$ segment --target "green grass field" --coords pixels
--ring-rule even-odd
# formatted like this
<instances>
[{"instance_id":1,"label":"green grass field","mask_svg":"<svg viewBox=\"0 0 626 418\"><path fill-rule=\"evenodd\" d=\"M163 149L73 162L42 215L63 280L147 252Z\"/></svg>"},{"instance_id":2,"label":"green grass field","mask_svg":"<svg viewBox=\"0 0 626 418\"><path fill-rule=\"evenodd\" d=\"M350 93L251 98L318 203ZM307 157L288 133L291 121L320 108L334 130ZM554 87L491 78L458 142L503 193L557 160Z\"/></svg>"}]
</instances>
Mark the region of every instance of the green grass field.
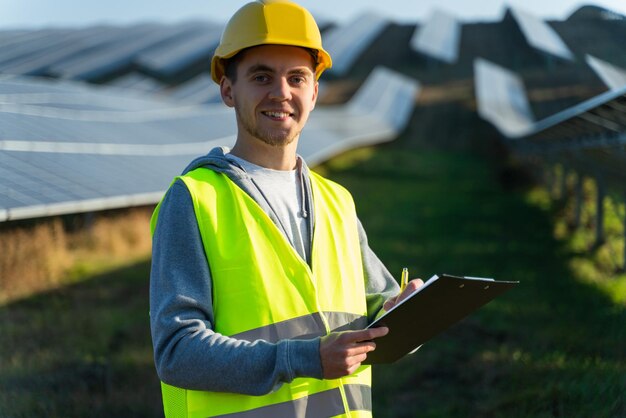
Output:
<instances>
[{"instance_id":1,"label":"green grass field","mask_svg":"<svg viewBox=\"0 0 626 418\"><path fill-rule=\"evenodd\" d=\"M374 372L375 417L626 417L626 312L624 300L615 302L610 291L621 287L592 283L571 267L585 257L571 251L571 243L553 238L554 220L545 203L545 192L534 190L504 190L498 179L499 168L479 157L468 154L413 150L395 146L372 154L357 164L339 159L330 163L329 174L352 191L373 248L398 277L403 264L413 273L426 279L436 272L521 281L520 286L506 294L420 349L416 354L390 366L378 366ZM623 286L625 279L621 277L605 278ZM586 258L593 260L595 254L589 253Z\"/></svg>"},{"instance_id":2,"label":"green grass field","mask_svg":"<svg viewBox=\"0 0 626 418\"><path fill-rule=\"evenodd\" d=\"M350 152L320 167L321 172L350 188L356 200L358 213L368 233L371 246L397 277L406 265L414 276L426 278L435 273L483 276L522 282L519 287L493 302L398 363L374 368L374 416L378 417L626 417L626 312L624 275L601 273L602 267L594 258L598 254L578 252L569 235L554 233L559 220L540 189L507 189L499 182L501 169L496 162L468 153L416 149L400 143ZM148 285L149 265L147 261L0 307L0 417L152 417L161 415L159 384L153 369L148 324Z\"/></svg>"}]
</instances>

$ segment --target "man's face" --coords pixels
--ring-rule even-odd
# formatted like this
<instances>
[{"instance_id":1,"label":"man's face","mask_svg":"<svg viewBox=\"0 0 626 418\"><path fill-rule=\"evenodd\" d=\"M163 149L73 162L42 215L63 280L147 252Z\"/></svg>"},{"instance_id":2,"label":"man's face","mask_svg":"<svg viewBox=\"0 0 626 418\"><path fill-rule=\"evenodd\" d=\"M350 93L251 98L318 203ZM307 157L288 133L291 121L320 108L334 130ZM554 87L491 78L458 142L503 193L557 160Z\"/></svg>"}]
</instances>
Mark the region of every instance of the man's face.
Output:
<instances>
[{"instance_id":1,"label":"man's face","mask_svg":"<svg viewBox=\"0 0 626 418\"><path fill-rule=\"evenodd\" d=\"M273 146L286 146L298 138L316 102L318 87L315 77L312 56L305 50L298 47L274 45L264 45L247 49L237 66L237 78L234 84L227 78L223 79L221 84L222 98L227 105L235 108L238 126L238 141L260 141Z\"/></svg>"}]
</instances>

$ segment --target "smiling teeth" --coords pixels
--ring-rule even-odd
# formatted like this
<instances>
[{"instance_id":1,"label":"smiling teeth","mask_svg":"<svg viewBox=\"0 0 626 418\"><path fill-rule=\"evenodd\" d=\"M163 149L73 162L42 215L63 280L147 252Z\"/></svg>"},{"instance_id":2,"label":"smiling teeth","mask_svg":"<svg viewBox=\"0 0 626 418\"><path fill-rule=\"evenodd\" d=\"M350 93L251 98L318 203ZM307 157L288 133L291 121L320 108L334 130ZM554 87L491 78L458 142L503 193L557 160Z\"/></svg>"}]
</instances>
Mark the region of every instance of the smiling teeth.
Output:
<instances>
[{"instance_id":1,"label":"smiling teeth","mask_svg":"<svg viewBox=\"0 0 626 418\"><path fill-rule=\"evenodd\" d=\"M271 117L280 118L288 117L289 115L289 113L281 112L265 112L265 114Z\"/></svg>"}]
</instances>

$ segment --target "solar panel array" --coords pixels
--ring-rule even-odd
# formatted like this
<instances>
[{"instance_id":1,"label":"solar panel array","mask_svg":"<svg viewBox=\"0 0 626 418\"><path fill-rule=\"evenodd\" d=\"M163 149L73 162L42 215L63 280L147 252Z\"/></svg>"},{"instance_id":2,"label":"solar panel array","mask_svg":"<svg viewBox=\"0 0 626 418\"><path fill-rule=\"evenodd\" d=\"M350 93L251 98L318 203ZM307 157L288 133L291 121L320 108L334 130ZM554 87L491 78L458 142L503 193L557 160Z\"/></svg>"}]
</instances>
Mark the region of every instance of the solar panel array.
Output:
<instances>
[{"instance_id":1,"label":"solar panel array","mask_svg":"<svg viewBox=\"0 0 626 418\"><path fill-rule=\"evenodd\" d=\"M0 220L19 219L153 203L157 200L175 172L185 165L190 155L203 153L216 139L234 137L232 128L218 126L234 119L224 106L187 106L174 102L142 97L114 89L93 87L71 82L36 81L19 77L4 77L0 82L0 162Z\"/></svg>"},{"instance_id":2,"label":"solar panel array","mask_svg":"<svg viewBox=\"0 0 626 418\"><path fill-rule=\"evenodd\" d=\"M0 33L0 73L7 74L42 76L92 82L103 82L123 88L151 92L159 92L165 95L174 94L177 98L185 94L176 93L179 86L184 89L191 83L203 84L208 73L210 58L219 41L223 25L209 22L186 22L172 25L154 24L142 24L123 27L99 26L81 29L46 29L30 31L5 31ZM187 100L198 103L205 98L197 96ZM215 95L207 95L206 100L215 102Z\"/></svg>"},{"instance_id":3,"label":"solar panel array","mask_svg":"<svg viewBox=\"0 0 626 418\"><path fill-rule=\"evenodd\" d=\"M485 61L477 61L475 65L476 75L477 105L481 116L492 123L508 140L508 144L518 156L532 160L542 159L546 165L561 163L565 170L575 170L577 174L576 201L577 208L574 212L579 213L582 200L582 178L586 176L596 179L597 193L595 213L596 245L604 242L604 199L607 187L612 188L616 193L623 194L626 181L626 89L621 71L607 63L587 56L587 60L609 86L610 90L541 120L533 122L522 82L515 74ZM489 79L494 84L491 90L487 84ZM564 185L565 174L561 173ZM623 253L626 260L626 245Z\"/></svg>"},{"instance_id":4,"label":"solar panel array","mask_svg":"<svg viewBox=\"0 0 626 418\"><path fill-rule=\"evenodd\" d=\"M218 42L223 25L204 22L187 22L175 25L143 24L125 27L100 26L76 30L56 29L0 31L0 72L55 77L57 81L10 76L0 78L0 200L0 221L156 202L171 180L191 159L217 145L233 145L236 127L233 112L220 104L219 91L208 75L209 59ZM591 101L573 108L536 122L521 77L502 66L481 57L472 61L478 114L495 125L516 149L528 153L555 153L557 149L570 154L576 149L576 160L601 161L615 171L615 161L625 162L601 147L623 144L623 98L602 96L605 102ZM382 67L376 68L351 100L343 105L316 108L302 136L299 151L312 165L351 147L393 139L408 123L421 85L415 80ZM362 55L381 47L374 42L383 38L395 39L402 30L408 45L397 45L417 52L456 66L468 66L465 58L459 61L462 27L456 18L444 12L436 11L409 38L406 29L374 13L363 14L351 21L323 32L324 44L334 58L330 80L347 76ZM549 55L565 59L559 65L574 65L572 52L550 25L516 7L508 11L516 25L498 26L497 30L520 30L527 44ZM619 92L626 81L625 70L588 54L587 63L613 92ZM87 82L105 83L99 87ZM518 49L524 48L516 39Z\"/></svg>"},{"instance_id":5,"label":"solar panel array","mask_svg":"<svg viewBox=\"0 0 626 418\"><path fill-rule=\"evenodd\" d=\"M541 120L534 121L523 84L520 78L512 72L482 59L476 59L475 64L475 75L476 97L479 114L494 125L505 137L514 140L513 144L524 149L536 152L553 152L557 150L566 150L601 147L611 144L623 144L626 133L626 85L611 90Z\"/></svg>"},{"instance_id":6,"label":"solar panel array","mask_svg":"<svg viewBox=\"0 0 626 418\"><path fill-rule=\"evenodd\" d=\"M191 159L207 152L214 146L233 146L236 134L236 124L233 110L221 105L193 105L120 91L116 89L89 86L66 81L55 82L19 77L3 77L0 81L0 164L0 221L82 212L156 203L175 175L179 174ZM392 139L404 127L413 108L417 92L415 81L383 69L374 72L353 100L330 111L322 108L313 112L310 122L302 136L299 153L312 164L350 147Z\"/></svg>"}]
</instances>

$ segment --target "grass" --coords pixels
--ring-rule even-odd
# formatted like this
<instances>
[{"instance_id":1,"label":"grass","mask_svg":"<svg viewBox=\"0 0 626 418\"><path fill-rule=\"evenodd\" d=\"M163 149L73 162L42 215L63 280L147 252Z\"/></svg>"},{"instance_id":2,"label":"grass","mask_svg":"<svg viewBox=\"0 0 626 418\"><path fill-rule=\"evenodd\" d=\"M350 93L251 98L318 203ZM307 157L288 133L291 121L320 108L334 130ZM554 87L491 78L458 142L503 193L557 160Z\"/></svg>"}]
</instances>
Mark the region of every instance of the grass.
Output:
<instances>
[{"instance_id":1,"label":"grass","mask_svg":"<svg viewBox=\"0 0 626 418\"><path fill-rule=\"evenodd\" d=\"M618 417L626 415L626 302L613 296L615 289L624 287L626 277L613 274L592 281L588 276L601 270L596 253L572 253L571 246L576 237L555 238L554 230L557 220L550 206L545 204L546 191L539 189L506 191L498 180L498 166L472 154L417 150L395 145L367 156L363 162L335 160L325 166L327 173L353 191L361 217L375 251L398 276L403 265L407 265L415 276L426 278L437 272L491 277L522 282L519 287L493 302L420 349L418 353L389 366L376 366L374 373L375 417ZM581 271L576 268L583 259L590 271Z\"/></svg>"},{"instance_id":2,"label":"grass","mask_svg":"<svg viewBox=\"0 0 626 418\"><path fill-rule=\"evenodd\" d=\"M61 217L38 219L0 225L0 305L88 278L95 274L128 264L150 253L151 241L148 223L153 208L140 207L123 210L116 210L87 215L78 214Z\"/></svg>"},{"instance_id":3,"label":"grass","mask_svg":"<svg viewBox=\"0 0 626 418\"><path fill-rule=\"evenodd\" d=\"M159 383L154 372L150 342L148 310L148 287L149 263L146 261L102 275L92 276L88 280L34 296L0 308L0 329L2 333L2 343L0 347L0 417L153 417L162 414Z\"/></svg>"},{"instance_id":4,"label":"grass","mask_svg":"<svg viewBox=\"0 0 626 418\"><path fill-rule=\"evenodd\" d=\"M353 151L319 167L320 171L351 189L373 249L398 277L402 266L408 266L412 274L426 278L435 273L465 274L521 281L521 285L425 345L414 355L390 365L374 367L374 412L376 417L626 417L626 304L613 294L626 283L624 275L603 273L596 253L573 250L576 234L557 234L561 211L547 203L546 192L536 188L507 190L500 181L500 167L481 156L468 153L418 149L400 141L390 145ZM84 277L79 282L0 305L0 417L109 417L160 416L161 408L159 387L152 363L148 321L148 260L112 272Z\"/></svg>"}]
</instances>

